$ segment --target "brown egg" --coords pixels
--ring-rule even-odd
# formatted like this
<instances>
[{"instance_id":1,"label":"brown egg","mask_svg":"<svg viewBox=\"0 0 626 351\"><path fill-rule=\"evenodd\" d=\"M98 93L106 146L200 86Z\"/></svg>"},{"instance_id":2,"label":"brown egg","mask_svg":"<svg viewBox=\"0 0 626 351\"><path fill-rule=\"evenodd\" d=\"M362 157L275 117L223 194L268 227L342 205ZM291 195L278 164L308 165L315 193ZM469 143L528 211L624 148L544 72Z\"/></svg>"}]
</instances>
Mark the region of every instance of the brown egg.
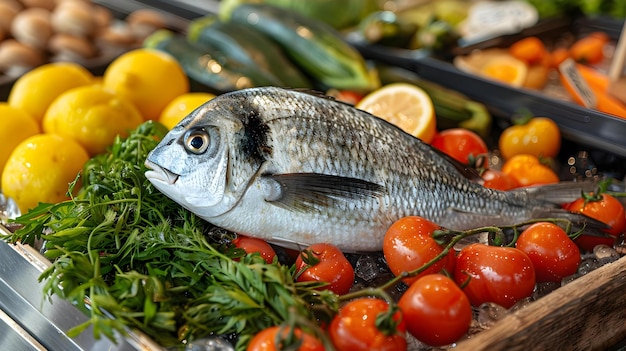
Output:
<instances>
[{"instance_id":1,"label":"brown egg","mask_svg":"<svg viewBox=\"0 0 626 351\"><path fill-rule=\"evenodd\" d=\"M93 5L87 2L77 1L62 1L53 11L51 17L51 23L53 28L56 33L70 34L76 36L89 37L93 35L97 27L96 19L94 15L95 11Z\"/></svg>"},{"instance_id":2,"label":"brown egg","mask_svg":"<svg viewBox=\"0 0 626 351\"><path fill-rule=\"evenodd\" d=\"M52 10L56 5L56 1L54 0L20 0L23 5L27 8L41 8L49 10Z\"/></svg>"},{"instance_id":3,"label":"brown egg","mask_svg":"<svg viewBox=\"0 0 626 351\"><path fill-rule=\"evenodd\" d=\"M0 26L4 31L7 35L11 29L11 24L14 18L21 10L21 5L18 4L11 1L0 1Z\"/></svg>"},{"instance_id":4,"label":"brown egg","mask_svg":"<svg viewBox=\"0 0 626 351\"><path fill-rule=\"evenodd\" d=\"M38 49L46 49L49 38L53 35L53 30L50 21L50 12L44 8L27 8L16 15L11 24L11 35L17 40L25 44Z\"/></svg>"},{"instance_id":5,"label":"brown egg","mask_svg":"<svg viewBox=\"0 0 626 351\"><path fill-rule=\"evenodd\" d=\"M11 76L18 76L31 69L44 63L46 58L42 52L30 46L24 44L13 39L9 39L0 43L0 70Z\"/></svg>"},{"instance_id":6,"label":"brown egg","mask_svg":"<svg viewBox=\"0 0 626 351\"><path fill-rule=\"evenodd\" d=\"M97 49L93 43L87 38L64 33L60 33L53 36L50 41L48 49L54 55L56 60L80 61L85 59L94 58L97 54Z\"/></svg>"}]
</instances>

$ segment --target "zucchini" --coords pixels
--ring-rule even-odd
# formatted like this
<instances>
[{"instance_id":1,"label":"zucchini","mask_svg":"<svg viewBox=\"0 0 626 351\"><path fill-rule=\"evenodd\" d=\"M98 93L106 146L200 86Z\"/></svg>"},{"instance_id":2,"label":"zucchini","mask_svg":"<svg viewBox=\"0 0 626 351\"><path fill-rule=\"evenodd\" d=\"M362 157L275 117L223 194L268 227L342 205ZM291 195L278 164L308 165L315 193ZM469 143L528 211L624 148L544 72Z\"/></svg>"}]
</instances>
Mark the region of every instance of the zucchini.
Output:
<instances>
[{"instance_id":1,"label":"zucchini","mask_svg":"<svg viewBox=\"0 0 626 351\"><path fill-rule=\"evenodd\" d=\"M185 72L191 80L206 86L213 92L221 93L246 88L260 86L272 86L279 85L280 81L276 78L251 66L247 65L225 55L215 48L205 45L201 46L188 41L186 37L167 30L163 29L152 33L144 42L144 47L151 48L163 51L174 57L181 65Z\"/></svg>"},{"instance_id":2,"label":"zucchini","mask_svg":"<svg viewBox=\"0 0 626 351\"><path fill-rule=\"evenodd\" d=\"M322 85L324 89L332 88L365 91L373 90L380 85L377 76L370 74L364 59L358 51L343 40L339 33L324 23L303 16L291 11L265 4L242 4L233 9L227 21L247 26L264 34L279 44L293 61L304 71Z\"/></svg>"},{"instance_id":3,"label":"zucchini","mask_svg":"<svg viewBox=\"0 0 626 351\"><path fill-rule=\"evenodd\" d=\"M216 15L208 15L194 20L189 24L187 38L192 42L215 47L229 57L272 74L280 80L283 87L300 88L312 88L311 82L284 54L279 46L261 33L239 24L221 21Z\"/></svg>"}]
</instances>

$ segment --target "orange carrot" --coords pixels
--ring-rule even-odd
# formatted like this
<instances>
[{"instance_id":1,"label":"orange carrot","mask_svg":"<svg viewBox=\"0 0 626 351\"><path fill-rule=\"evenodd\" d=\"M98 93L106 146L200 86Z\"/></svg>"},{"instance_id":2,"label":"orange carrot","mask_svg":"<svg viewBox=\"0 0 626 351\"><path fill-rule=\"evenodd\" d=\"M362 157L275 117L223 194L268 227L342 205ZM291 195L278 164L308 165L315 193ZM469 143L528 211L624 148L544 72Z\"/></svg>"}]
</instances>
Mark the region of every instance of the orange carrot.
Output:
<instances>
[{"instance_id":1,"label":"orange carrot","mask_svg":"<svg viewBox=\"0 0 626 351\"><path fill-rule=\"evenodd\" d=\"M601 112L624 118L626 119L626 105L616 98L613 97L607 93L606 89L601 89L596 85L588 84L590 89L593 91L596 101L595 109ZM577 92L561 74L560 79L563 85L576 103L582 106L585 106L581 98Z\"/></svg>"},{"instance_id":2,"label":"orange carrot","mask_svg":"<svg viewBox=\"0 0 626 351\"><path fill-rule=\"evenodd\" d=\"M608 76L589 66L581 64L575 64L578 71L585 79L588 85L595 91L600 91L607 92L609 85L609 80Z\"/></svg>"}]
</instances>

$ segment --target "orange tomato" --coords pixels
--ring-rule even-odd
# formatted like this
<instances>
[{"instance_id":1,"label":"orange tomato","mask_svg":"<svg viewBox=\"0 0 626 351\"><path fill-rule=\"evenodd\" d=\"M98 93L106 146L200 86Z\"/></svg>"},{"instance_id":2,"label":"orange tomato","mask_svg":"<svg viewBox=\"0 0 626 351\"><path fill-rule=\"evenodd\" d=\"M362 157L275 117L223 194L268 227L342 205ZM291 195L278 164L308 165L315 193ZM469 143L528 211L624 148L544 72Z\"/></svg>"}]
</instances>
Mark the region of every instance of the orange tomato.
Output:
<instances>
[{"instance_id":1,"label":"orange tomato","mask_svg":"<svg viewBox=\"0 0 626 351\"><path fill-rule=\"evenodd\" d=\"M581 63L594 64L600 63L604 58L604 47L609 40L608 36L604 33L600 32L595 32L577 40L570 48L570 56L576 61Z\"/></svg>"},{"instance_id":2,"label":"orange tomato","mask_svg":"<svg viewBox=\"0 0 626 351\"><path fill-rule=\"evenodd\" d=\"M507 159L519 154L530 154L539 157L548 157L552 158L556 156L560 150L561 138L559 127L553 120L545 117L535 117L527 120L526 123L513 125L505 129L499 137L499 149L503 157Z\"/></svg>"},{"instance_id":3,"label":"orange tomato","mask_svg":"<svg viewBox=\"0 0 626 351\"><path fill-rule=\"evenodd\" d=\"M521 187L545 184L556 183L560 181L556 173L549 167L541 163L537 156L526 154L520 154L512 157L503 164L502 171L504 173L515 179Z\"/></svg>"},{"instance_id":4,"label":"orange tomato","mask_svg":"<svg viewBox=\"0 0 626 351\"><path fill-rule=\"evenodd\" d=\"M521 39L512 44L509 48L509 53L514 57L530 65L539 64L546 62L545 60L549 53L544 44L539 38L532 36Z\"/></svg>"},{"instance_id":5,"label":"orange tomato","mask_svg":"<svg viewBox=\"0 0 626 351\"><path fill-rule=\"evenodd\" d=\"M281 326L273 326L265 329L255 335L250 341L245 351L272 351L288 349L302 351L323 351L324 347L323 343L313 335L305 333L300 329L289 330L288 328L281 328ZM289 334L293 332L293 336Z\"/></svg>"}]
</instances>

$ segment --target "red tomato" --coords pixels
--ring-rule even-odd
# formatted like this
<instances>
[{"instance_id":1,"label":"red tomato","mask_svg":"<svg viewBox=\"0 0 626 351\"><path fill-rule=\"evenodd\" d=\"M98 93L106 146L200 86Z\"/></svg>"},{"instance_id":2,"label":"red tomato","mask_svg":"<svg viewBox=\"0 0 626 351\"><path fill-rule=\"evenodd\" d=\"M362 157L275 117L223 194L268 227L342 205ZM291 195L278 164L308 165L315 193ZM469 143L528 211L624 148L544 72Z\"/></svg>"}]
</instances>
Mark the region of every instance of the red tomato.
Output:
<instances>
[{"instance_id":1,"label":"red tomato","mask_svg":"<svg viewBox=\"0 0 626 351\"><path fill-rule=\"evenodd\" d=\"M498 170L494 169L486 169L481 176L483 180L483 186L494 189L507 191L516 188L520 186L515 179L508 175Z\"/></svg>"},{"instance_id":2,"label":"red tomato","mask_svg":"<svg viewBox=\"0 0 626 351\"><path fill-rule=\"evenodd\" d=\"M444 130L437 134L436 134L431 143L432 146L442 151L453 158L464 164L470 164L470 155L474 157L488 152L487 146L479 135L469 130L462 128L453 128L451 129Z\"/></svg>"},{"instance_id":3,"label":"red tomato","mask_svg":"<svg viewBox=\"0 0 626 351\"><path fill-rule=\"evenodd\" d=\"M329 328L329 333L331 340L337 351L357 351L361 350L384 351L400 351L408 349L405 337L406 328L400 310L393 315L393 321L397 326L391 330L381 330L376 325L376 321L379 314L386 312L389 308L388 303L380 299L367 297L350 301L340 309L338 313L331 322Z\"/></svg>"},{"instance_id":4,"label":"red tomato","mask_svg":"<svg viewBox=\"0 0 626 351\"><path fill-rule=\"evenodd\" d=\"M290 330L287 328L282 328L279 326L273 326L263 330L254 336L249 343L246 349L248 351L276 351L290 349L301 351L324 351L325 349L321 341L310 334L304 333L299 329L294 329L293 332L294 340L290 340L289 336ZM302 343L296 350L292 347L301 341Z\"/></svg>"},{"instance_id":5,"label":"red tomato","mask_svg":"<svg viewBox=\"0 0 626 351\"><path fill-rule=\"evenodd\" d=\"M501 171L514 179L522 187L535 185L555 183L559 182L558 175L549 167L541 163L537 156L525 154L520 154L512 157L503 164Z\"/></svg>"},{"instance_id":6,"label":"red tomato","mask_svg":"<svg viewBox=\"0 0 626 351\"><path fill-rule=\"evenodd\" d=\"M297 257L295 264L297 272L303 272L297 277L297 281L316 281L329 283L322 289L328 289L339 295L347 293L353 285L355 277L354 269L342 252L336 246L326 243L312 244ZM307 258L307 254L311 256L312 260L318 262L308 262L311 258Z\"/></svg>"},{"instance_id":7,"label":"red tomato","mask_svg":"<svg viewBox=\"0 0 626 351\"><path fill-rule=\"evenodd\" d=\"M428 274L415 281L401 297L398 304L403 314L408 331L419 340L431 346L440 346L453 343L466 334L469 329L472 319L472 309L468 298L453 280L441 274Z\"/></svg>"},{"instance_id":8,"label":"red tomato","mask_svg":"<svg viewBox=\"0 0 626 351\"><path fill-rule=\"evenodd\" d=\"M565 231L557 225L549 222L540 222L532 225L525 229L516 241L516 247L526 253L531 260L535 270L537 282L560 282L563 278L576 273L581 261L580 251L574 242L570 239Z\"/></svg>"},{"instance_id":9,"label":"red tomato","mask_svg":"<svg viewBox=\"0 0 626 351\"><path fill-rule=\"evenodd\" d=\"M600 244L604 244L612 247L615 241L615 237L626 231L626 217L624 207L619 200L612 196L607 194L602 194L598 201L589 201L585 204L585 199L581 197L573 202L563 206L569 211L581 213L607 224L611 228L606 232L613 236L608 238L586 235L582 235L575 240L575 243L581 248L588 251L592 251L595 246Z\"/></svg>"},{"instance_id":10,"label":"red tomato","mask_svg":"<svg viewBox=\"0 0 626 351\"><path fill-rule=\"evenodd\" d=\"M441 253L445 249L435 241L432 236L433 231L441 228L441 227L421 217L415 216L408 216L398 220L387 230L383 244L383 253L389 267L393 274L398 275L404 272L412 271L421 267ZM405 283L410 284L416 280L420 276L433 273L437 273L444 269L452 273L455 260L455 255L454 250L450 250L448 255L435 263L427 269L416 276L403 279Z\"/></svg>"},{"instance_id":11,"label":"red tomato","mask_svg":"<svg viewBox=\"0 0 626 351\"><path fill-rule=\"evenodd\" d=\"M240 235L231 242L238 248L242 249L248 253L253 253L258 252L265 261L269 263L272 263L276 254L273 248L265 241L261 239L244 236Z\"/></svg>"},{"instance_id":12,"label":"red tomato","mask_svg":"<svg viewBox=\"0 0 626 351\"><path fill-rule=\"evenodd\" d=\"M335 93L337 94L332 94L335 98L335 99L352 105L356 105L363 97L363 95L357 92L348 90L341 90L337 92Z\"/></svg>"},{"instance_id":13,"label":"red tomato","mask_svg":"<svg viewBox=\"0 0 626 351\"><path fill-rule=\"evenodd\" d=\"M521 250L510 247L491 246L483 244L471 244L460 250L454 272L454 278L457 284L461 285L470 280L463 290L473 305L478 306L485 302L493 302L509 309L518 301L531 295L536 282L535 272L530 258Z\"/></svg>"}]
</instances>

